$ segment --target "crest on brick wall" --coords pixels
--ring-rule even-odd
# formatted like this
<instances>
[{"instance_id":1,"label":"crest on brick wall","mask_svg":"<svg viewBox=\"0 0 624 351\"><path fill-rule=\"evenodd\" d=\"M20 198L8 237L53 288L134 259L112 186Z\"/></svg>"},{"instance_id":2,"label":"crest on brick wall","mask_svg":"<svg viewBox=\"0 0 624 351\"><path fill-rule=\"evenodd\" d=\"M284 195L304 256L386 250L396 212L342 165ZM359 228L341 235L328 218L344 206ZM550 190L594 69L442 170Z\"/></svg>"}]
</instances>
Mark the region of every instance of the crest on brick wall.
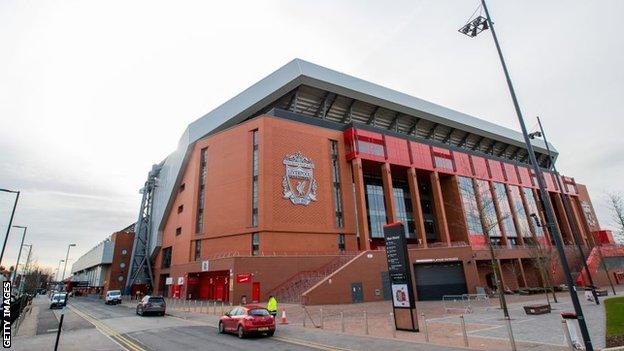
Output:
<instances>
[{"instance_id":1,"label":"crest on brick wall","mask_svg":"<svg viewBox=\"0 0 624 351\"><path fill-rule=\"evenodd\" d=\"M285 167L285 174L282 181L283 191L283 197L290 200L294 205L307 205L312 201L316 201L317 182L314 178L314 163L300 152L284 157L283 163Z\"/></svg>"}]
</instances>

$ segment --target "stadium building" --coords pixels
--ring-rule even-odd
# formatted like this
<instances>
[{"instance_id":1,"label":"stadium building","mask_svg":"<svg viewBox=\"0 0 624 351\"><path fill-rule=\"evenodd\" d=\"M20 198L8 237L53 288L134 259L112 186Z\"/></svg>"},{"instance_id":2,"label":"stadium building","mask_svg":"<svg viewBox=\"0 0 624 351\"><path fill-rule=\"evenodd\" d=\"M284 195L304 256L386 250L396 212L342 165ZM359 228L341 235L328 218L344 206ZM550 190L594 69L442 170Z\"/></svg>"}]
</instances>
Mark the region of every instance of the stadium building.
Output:
<instances>
[{"instance_id":1,"label":"stadium building","mask_svg":"<svg viewBox=\"0 0 624 351\"><path fill-rule=\"evenodd\" d=\"M574 246L577 240L588 255L596 243L613 244L612 239L599 227L586 187L567 176L561 176L563 190L557 186L544 142L534 139L534 146L551 198L540 200L536 179L528 164L527 150L519 132L347 75L301 60L295 59L187 127L175 152L150 170L144 189L127 286L144 285L161 295L185 298L239 302L243 296L249 301L266 300L271 293L281 300L312 304L375 301L390 298L382 225L402 221L407 229L409 253L418 300L438 299L445 294L475 293L480 288L495 288L486 236L495 247L504 286L511 291L543 285L535 248L548 251L552 242L539 201L552 201L571 265L578 274L581 262ZM564 280L556 260L550 261L548 271L557 284ZM560 193L572 202L572 216L566 215ZM553 161L558 154L552 145Z\"/></svg>"}]
</instances>

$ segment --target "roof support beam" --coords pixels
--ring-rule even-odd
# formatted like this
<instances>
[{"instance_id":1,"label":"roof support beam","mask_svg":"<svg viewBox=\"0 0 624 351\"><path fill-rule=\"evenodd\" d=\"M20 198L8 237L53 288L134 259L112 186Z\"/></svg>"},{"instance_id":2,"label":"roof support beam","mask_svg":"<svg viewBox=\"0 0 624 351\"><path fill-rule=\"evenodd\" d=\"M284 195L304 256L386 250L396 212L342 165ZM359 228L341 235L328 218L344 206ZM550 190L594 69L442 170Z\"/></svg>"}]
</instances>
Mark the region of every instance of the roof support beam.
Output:
<instances>
[{"instance_id":1,"label":"roof support beam","mask_svg":"<svg viewBox=\"0 0 624 351\"><path fill-rule=\"evenodd\" d=\"M352 99L341 120L341 123L345 123L348 119L349 123L352 119L352 114L356 99Z\"/></svg>"},{"instance_id":2,"label":"roof support beam","mask_svg":"<svg viewBox=\"0 0 624 351\"><path fill-rule=\"evenodd\" d=\"M509 144L506 147L500 151L500 152L495 156L500 157L504 155L508 152L509 148L513 146Z\"/></svg>"},{"instance_id":3,"label":"roof support beam","mask_svg":"<svg viewBox=\"0 0 624 351\"><path fill-rule=\"evenodd\" d=\"M410 135L414 135L417 128L417 126L421 119L417 117L415 117L415 120L413 124L410 128L407 134Z\"/></svg>"},{"instance_id":4,"label":"roof support beam","mask_svg":"<svg viewBox=\"0 0 624 351\"><path fill-rule=\"evenodd\" d=\"M443 140L442 142L446 144L447 143L448 143L451 138L451 136L455 130L455 128L451 128L449 132Z\"/></svg>"},{"instance_id":5,"label":"roof support beam","mask_svg":"<svg viewBox=\"0 0 624 351\"><path fill-rule=\"evenodd\" d=\"M498 142L495 140L494 139L488 148L486 152L487 153L489 154L493 154L493 151L495 147Z\"/></svg>"},{"instance_id":6,"label":"roof support beam","mask_svg":"<svg viewBox=\"0 0 624 351\"><path fill-rule=\"evenodd\" d=\"M337 96L335 93L327 92L324 97L316 112L315 111L314 116L319 117L323 119L325 119L327 112L331 107Z\"/></svg>"},{"instance_id":7,"label":"roof support beam","mask_svg":"<svg viewBox=\"0 0 624 351\"><path fill-rule=\"evenodd\" d=\"M439 125L440 124L436 123L430 129L426 138L428 139L432 139L432 138L435 134L437 128L438 128Z\"/></svg>"},{"instance_id":8,"label":"roof support beam","mask_svg":"<svg viewBox=\"0 0 624 351\"><path fill-rule=\"evenodd\" d=\"M517 158L519 153L522 149L523 148L517 147L516 146L516 150L511 154L509 158L513 160Z\"/></svg>"},{"instance_id":9,"label":"roof support beam","mask_svg":"<svg viewBox=\"0 0 624 351\"><path fill-rule=\"evenodd\" d=\"M486 138L482 136L480 138L475 144L472 148L472 151L474 151L480 148L481 146L482 141Z\"/></svg>"},{"instance_id":10,"label":"roof support beam","mask_svg":"<svg viewBox=\"0 0 624 351\"><path fill-rule=\"evenodd\" d=\"M391 122L388 128L389 130L393 130L393 128L395 132L398 132L398 120L401 114L397 112Z\"/></svg>"},{"instance_id":11,"label":"roof support beam","mask_svg":"<svg viewBox=\"0 0 624 351\"><path fill-rule=\"evenodd\" d=\"M466 133L463 137L459 144L457 146L461 148L465 146L468 139L471 134L470 132L466 132Z\"/></svg>"},{"instance_id":12,"label":"roof support beam","mask_svg":"<svg viewBox=\"0 0 624 351\"><path fill-rule=\"evenodd\" d=\"M375 120L380 108L379 106L376 106L372 113L369 116L368 120L366 124L370 125L371 123L375 126L374 121Z\"/></svg>"}]
</instances>

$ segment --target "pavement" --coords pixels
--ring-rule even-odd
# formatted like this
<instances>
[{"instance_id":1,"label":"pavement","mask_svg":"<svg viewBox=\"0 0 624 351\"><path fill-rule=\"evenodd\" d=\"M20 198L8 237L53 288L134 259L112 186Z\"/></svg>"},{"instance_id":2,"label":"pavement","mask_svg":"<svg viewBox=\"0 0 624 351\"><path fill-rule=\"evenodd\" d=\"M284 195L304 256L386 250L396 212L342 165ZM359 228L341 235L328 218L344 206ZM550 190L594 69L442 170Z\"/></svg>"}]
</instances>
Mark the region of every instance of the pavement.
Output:
<instances>
[{"instance_id":1,"label":"pavement","mask_svg":"<svg viewBox=\"0 0 624 351\"><path fill-rule=\"evenodd\" d=\"M168 315L164 317L150 316L143 317L135 315L135 303L125 301L121 305L109 306L104 304L102 300L86 297L75 297L70 299L65 314L59 346L59 350L128 350L132 351L157 350L272 350L339 350L343 351L358 350L376 350L457 351L466 349L399 340L339 333L323 330L302 328L295 325L279 325L274 337L255 337L242 340L233 335L221 335L216 331L220 310L215 314L193 312L168 307ZM13 349L34 351L53 349L57 325L54 320L60 318L60 310L49 311L47 297L39 296L33 302L33 312L27 317L19 334L13 338Z\"/></svg>"}]
</instances>

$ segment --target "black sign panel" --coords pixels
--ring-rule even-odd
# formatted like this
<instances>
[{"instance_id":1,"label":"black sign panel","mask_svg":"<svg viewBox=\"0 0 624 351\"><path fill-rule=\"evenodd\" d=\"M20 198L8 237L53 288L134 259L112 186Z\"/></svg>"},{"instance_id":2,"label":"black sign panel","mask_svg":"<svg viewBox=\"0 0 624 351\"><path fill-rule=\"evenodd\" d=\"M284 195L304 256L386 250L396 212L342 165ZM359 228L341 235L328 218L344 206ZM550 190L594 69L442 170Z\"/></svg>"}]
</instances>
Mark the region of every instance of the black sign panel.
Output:
<instances>
[{"instance_id":1,"label":"black sign panel","mask_svg":"<svg viewBox=\"0 0 624 351\"><path fill-rule=\"evenodd\" d=\"M415 308L414 294L412 285L406 236L405 235L405 228L402 223L398 222L384 226L384 233L388 266L389 276L392 289L393 299L393 308Z\"/></svg>"}]
</instances>

